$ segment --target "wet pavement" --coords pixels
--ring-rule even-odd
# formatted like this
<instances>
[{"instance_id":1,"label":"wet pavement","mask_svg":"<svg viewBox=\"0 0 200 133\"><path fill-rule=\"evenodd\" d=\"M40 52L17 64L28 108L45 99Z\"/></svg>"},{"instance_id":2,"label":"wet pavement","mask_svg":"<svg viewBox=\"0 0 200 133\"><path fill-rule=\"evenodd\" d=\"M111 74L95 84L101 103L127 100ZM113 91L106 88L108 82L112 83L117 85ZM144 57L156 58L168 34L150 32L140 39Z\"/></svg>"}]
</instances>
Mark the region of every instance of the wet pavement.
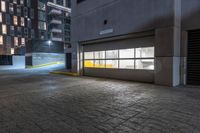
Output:
<instances>
[{"instance_id":1,"label":"wet pavement","mask_svg":"<svg viewBox=\"0 0 200 133\"><path fill-rule=\"evenodd\" d=\"M82 77L71 77L59 75L53 75L49 74L50 69L35 69L33 70L0 71L0 133L200 133L200 87L180 87L172 88L147 84L116 80Z\"/></svg>"}]
</instances>

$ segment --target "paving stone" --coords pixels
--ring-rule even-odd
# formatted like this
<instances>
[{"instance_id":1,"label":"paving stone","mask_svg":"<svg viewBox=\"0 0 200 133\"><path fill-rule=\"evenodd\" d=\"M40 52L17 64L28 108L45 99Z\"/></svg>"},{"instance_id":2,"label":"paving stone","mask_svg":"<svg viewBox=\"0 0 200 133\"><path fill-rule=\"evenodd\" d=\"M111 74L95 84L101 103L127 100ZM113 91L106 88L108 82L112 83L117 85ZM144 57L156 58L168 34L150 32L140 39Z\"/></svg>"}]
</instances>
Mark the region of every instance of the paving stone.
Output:
<instances>
[{"instance_id":1,"label":"paving stone","mask_svg":"<svg viewBox=\"0 0 200 133\"><path fill-rule=\"evenodd\" d=\"M133 82L85 77L70 77L59 75L50 75L47 70L21 70L17 71L6 71L0 72L0 133L85 133L199 133L200 131L199 124L200 126L200 87L179 87L173 88Z\"/></svg>"}]
</instances>

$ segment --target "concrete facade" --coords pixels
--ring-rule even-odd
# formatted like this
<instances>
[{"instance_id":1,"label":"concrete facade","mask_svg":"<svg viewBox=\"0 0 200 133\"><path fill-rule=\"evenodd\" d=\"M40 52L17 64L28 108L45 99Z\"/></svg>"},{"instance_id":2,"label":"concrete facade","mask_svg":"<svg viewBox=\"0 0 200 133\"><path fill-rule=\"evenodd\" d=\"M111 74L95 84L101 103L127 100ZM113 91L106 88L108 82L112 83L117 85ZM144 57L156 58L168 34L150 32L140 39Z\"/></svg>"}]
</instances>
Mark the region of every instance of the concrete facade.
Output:
<instances>
[{"instance_id":1,"label":"concrete facade","mask_svg":"<svg viewBox=\"0 0 200 133\"><path fill-rule=\"evenodd\" d=\"M26 63L30 62L30 64L27 64L33 66L43 65L51 63L63 63L64 65L65 59L65 54L59 53L34 53L30 54L28 61ZM30 61L31 59L31 63Z\"/></svg>"},{"instance_id":2,"label":"concrete facade","mask_svg":"<svg viewBox=\"0 0 200 133\"><path fill-rule=\"evenodd\" d=\"M84 42L117 36L136 33L135 34L152 30L154 31L155 43L155 63L154 80L155 84L171 86L176 86L182 84L186 84L186 72L187 66L186 62L187 54L187 30L196 29L200 29L200 24L199 26L200 19L199 10L200 4L199 0L153 0L125 0L100 0L102 1L94 0L87 0L77 4L77 1L72 1L72 47L69 51L73 52L73 71L77 72L81 72L82 67L81 62L81 51L80 44ZM114 30L108 34L101 34L101 32L109 29ZM106 21L106 24L103 23Z\"/></svg>"}]
</instances>

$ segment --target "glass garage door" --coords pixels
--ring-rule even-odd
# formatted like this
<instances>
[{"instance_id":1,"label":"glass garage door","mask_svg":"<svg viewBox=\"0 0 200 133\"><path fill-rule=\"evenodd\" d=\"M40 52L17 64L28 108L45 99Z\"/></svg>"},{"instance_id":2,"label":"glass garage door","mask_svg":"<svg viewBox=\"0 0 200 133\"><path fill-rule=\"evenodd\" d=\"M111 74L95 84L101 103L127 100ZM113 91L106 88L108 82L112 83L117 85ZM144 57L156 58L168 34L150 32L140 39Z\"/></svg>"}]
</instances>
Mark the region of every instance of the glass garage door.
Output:
<instances>
[{"instance_id":1,"label":"glass garage door","mask_svg":"<svg viewBox=\"0 0 200 133\"><path fill-rule=\"evenodd\" d=\"M103 69L117 69L136 70L154 70L154 47L140 47L136 48L120 49L108 50L100 51L96 51L84 52L84 68Z\"/></svg>"}]
</instances>

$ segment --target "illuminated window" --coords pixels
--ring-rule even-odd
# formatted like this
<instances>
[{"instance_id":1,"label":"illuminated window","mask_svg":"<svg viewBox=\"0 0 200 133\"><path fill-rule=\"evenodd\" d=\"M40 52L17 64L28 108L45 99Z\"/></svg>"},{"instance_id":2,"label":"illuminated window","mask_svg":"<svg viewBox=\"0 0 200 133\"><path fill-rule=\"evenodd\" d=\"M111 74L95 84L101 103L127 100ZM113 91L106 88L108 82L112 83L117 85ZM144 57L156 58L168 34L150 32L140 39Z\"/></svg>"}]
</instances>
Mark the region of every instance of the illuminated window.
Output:
<instances>
[{"instance_id":1,"label":"illuminated window","mask_svg":"<svg viewBox=\"0 0 200 133\"><path fill-rule=\"evenodd\" d=\"M118 60L106 60L106 68L118 68Z\"/></svg>"},{"instance_id":2,"label":"illuminated window","mask_svg":"<svg viewBox=\"0 0 200 133\"><path fill-rule=\"evenodd\" d=\"M21 45L25 45L25 38L21 38Z\"/></svg>"},{"instance_id":3,"label":"illuminated window","mask_svg":"<svg viewBox=\"0 0 200 133\"><path fill-rule=\"evenodd\" d=\"M7 29L6 25L3 24L2 27L2 32L3 34L7 34Z\"/></svg>"},{"instance_id":4,"label":"illuminated window","mask_svg":"<svg viewBox=\"0 0 200 133\"><path fill-rule=\"evenodd\" d=\"M134 58L135 57L134 52L135 54L135 49L120 49L119 52L119 58Z\"/></svg>"},{"instance_id":5,"label":"illuminated window","mask_svg":"<svg viewBox=\"0 0 200 133\"><path fill-rule=\"evenodd\" d=\"M20 4L24 4L24 0L20 0Z\"/></svg>"},{"instance_id":6,"label":"illuminated window","mask_svg":"<svg viewBox=\"0 0 200 133\"><path fill-rule=\"evenodd\" d=\"M94 63L94 67L97 68L105 68L105 60L95 60Z\"/></svg>"},{"instance_id":7,"label":"illuminated window","mask_svg":"<svg viewBox=\"0 0 200 133\"><path fill-rule=\"evenodd\" d=\"M136 57L137 59L135 63L136 67L136 69L143 69L150 70L154 70L154 47L145 47L143 48L136 48Z\"/></svg>"},{"instance_id":8,"label":"illuminated window","mask_svg":"<svg viewBox=\"0 0 200 133\"><path fill-rule=\"evenodd\" d=\"M6 5L5 1L1 1L1 10L2 12L6 12Z\"/></svg>"},{"instance_id":9,"label":"illuminated window","mask_svg":"<svg viewBox=\"0 0 200 133\"><path fill-rule=\"evenodd\" d=\"M2 13L0 11L0 22L2 22Z\"/></svg>"},{"instance_id":10,"label":"illuminated window","mask_svg":"<svg viewBox=\"0 0 200 133\"><path fill-rule=\"evenodd\" d=\"M106 59L111 59L118 58L118 50L108 50L110 51L106 51Z\"/></svg>"},{"instance_id":11,"label":"illuminated window","mask_svg":"<svg viewBox=\"0 0 200 133\"><path fill-rule=\"evenodd\" d=\"M146 47L142 48L136 48L136 58L150 58L154 57L154 47Z\"/></svg>"},{"instance_id":12,"label":"illuminated window","mask_svg":"<svg viewBox=\"0 0 200 133\"><path fill-rule=\"evenodd\" d=\"M15 51L14 48L11 48L11 53L12 55L16 52L13 51Z\"/></svg>"},{"instance_id":13,"label":"illuminated window","mask_svg":"<svg viewBox=\"0 0 200 133\"><path fill-rule=\"evenodd\" d=\"M18 46L18 37L14 37L14 45L17 46Z\"/></svg>"},{"instance_id":14,"label":"illuminated window","mask_svg":"<svg viewBox=\"0 0 200 133\"><path fill-rule=\"evenodd\" d=\"M25 24L24 19L25 18L21 17L21 26L24 26Z\"/></svg>"},{"instance_id":15,"label":"illuminated window","mask_svg":"<svg viewBox=\"0 0 200 133\"><path fill-rule=\"evenodd\" d=\"M13 21L14 25L18 25L18 21L17 16L13 16Z\"/></svg>"},{"instance_id":16,"label":"illuminated window","mask_svg":"<svg viewBox=\"0 0 200 133\"><path fill-rule=\"evenodd\" d=\"M105 51L96 51L98 52L94 52L95 58L96 59L105 59Z\"/></svg>"},{"instance_id":17,"label":"illuminated window","mask_svg":"<svg viewBox=\"0 0 200 133\"><path fill-rule=\"evenodd\" d=\"M94 66L94 61L92 60L85 60L84 62L84 66L87 68L93 68Z\"/></svg>"},{"instance_id":18,"label":"illuminated window","mask_svg":"<svg viewBox=\"0 0 200 133\"><path fill-rule=\"evenodd\" d=\"M0 35L0 45L3 45L3 36Z\"/></svg>"},{"instance_id":19,"label":"illuminated window","mask_svg":"<svg viewBox=\"0 0 200 133\"><path fill-rule=\"evenodd\" d=\"M134 69L135 67L135 60L134 59L132 60L120 60L119 63L119 68L122 69Z\"/></svg>"},{"instance_id":20,"label":"illuminated window","mask_svg":"<svg viewBox=\"0 0 200 133\"><path fill-rule=\"evenodd\" d=\"M92 52L85 52L84 54L84 58L87 59L94 59L94 53Z\"/></svg>"},{"instance_id":21,"label":"illuminated window","mask_svg":"<svg viewBox=\"0 0 200 133\"><path fill-rule=\"evenodd\" d=\"M136 60L136 69L143 69L150 70L154 70L154 59L139 59L141 60Z\"/></svg>"}]
</instances>

